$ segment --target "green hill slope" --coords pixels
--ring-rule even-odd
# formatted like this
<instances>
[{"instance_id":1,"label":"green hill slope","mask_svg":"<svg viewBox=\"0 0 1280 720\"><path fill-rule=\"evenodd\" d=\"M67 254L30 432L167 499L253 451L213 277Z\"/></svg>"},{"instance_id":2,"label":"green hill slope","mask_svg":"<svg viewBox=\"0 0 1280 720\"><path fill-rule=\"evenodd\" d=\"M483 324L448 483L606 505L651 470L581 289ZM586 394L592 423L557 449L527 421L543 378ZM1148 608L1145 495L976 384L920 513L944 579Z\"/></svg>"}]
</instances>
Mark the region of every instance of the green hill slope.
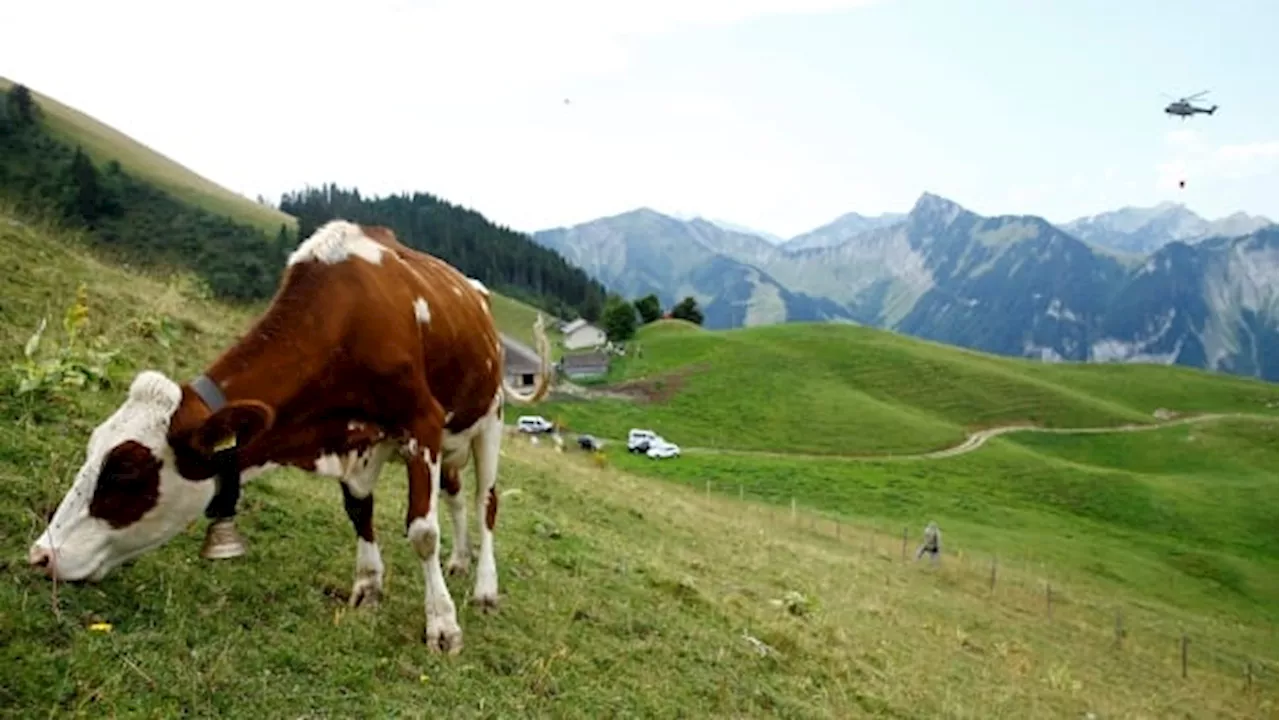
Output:
<instances>
[{"instance_id":1,"label":"green hill slope","mask_svg":"<svg viewBox=\"0 0 1280 720\"><path fill-rule=\"evenodd\" d=\"M850 460L774 457L688 452L676 461L656 461L615 449L610 456L621 468L703 489L805 507L891 529L935 520L965 551L1035 562L1053 576L1115 586L1117 591L1141 594L1184 610L1251 624L1274 622L1278 581L1275 527L1280 520L1276 480L1277 430L1275 419L1237 419L1111 435L1013 434L991 441L979 451L943 460Z\"/></svg>"},{"instance_id":2,"label":"green hill slope","mask_svg":"<svg viewBox=\"0 0 1280 720\"><path fill-rule=\"evenodd\" d=\"M255 226L274 236L281 224L293 227L296 223L294 218L274 208L262 205L219 185L113 128L75 109L33 90L33 94L44 111L52 130L61 139L72 144L80 144L95 161L101 164L116 160L126 169L146 179L179 198L216 214L225 215ZM6 92L14 85L11 80L0 77L0 92Z\"/></svg>"},{"instance_id":3,"label":"green hill slope","mask_svg":"<svg viewBox=\"0 0 1280 720\"><path fill-rule=\"evenodd\" d=\"M1058 428L1154 422L1153 413L1161 408L1180 413L1243 412L1275 415L1276 388L1261 381L1174 367L1135 365L1056 365L993 356L923 341L879 330L842 324L788 324L719 332L696 331L660 322L642 329L637 338L643 356L617 359L605 390L633 395L634 401L607 399L588 402L560 397L541 409L576 431L623 439L631 427L651 428L680 445L848 455L929 451L961 442L970 429L1025 422Z\"/></svg>"},{"instance_id":4,"label":"green hill slope","mask_svg":"<svg viewBox=\"0 0 1280 720\"><path fill-rule=\"evenodd\" d=\"M820 478L800 475L797 465L746 464L728 478L766 478L782 503L787 482L817 495L838 493L875 514L909 513L916 528L924 512L942 509L948 557L936 570L899 561L900 523L831 525L831 519L703 495L702 478L682 477L697 490L656 482L512 439L504 449L497 545L504 605L493 617L459 606L467 644L458 658L440 658L422 647L423 587L420 564L401 536L405 507L402 468L392 465L384 476L376 514L387 570L386 595L377 610L347 611L355 542L334 484L291 470L267 474L246 486L240 521L251 548L247 557L213 564L197 559L203 523L96 584L55 586L23 567L26 550L78 468L89 432L117 405L130 377L145 366L189 378L244 330L251 311L210 301L182 277L145 276L100 262L70 241L0 212L0 248L13 270L0 276L0 570L0 715L263 716L658 717L1023 717L1268 716L1276 712L1274 665L1275 632L1262 621L1231 622L1165 601L1141 573L1121 584L1070 569L1080 547L1093 541L1113 573L1148 562L1120 564L1123 542L1161 528L1149 518L1095 521L1047 512L1014 475L1071 496L1073 468L1100 459L1067 443L1049 448L1006 447L986 466L880 464L874 472ZM54 359L65 336L59 322L83 282L87 317L70 360L93 359L88 348L116 350L106 389L66 386L50 396L13 395L24 369L22 347L42 316L51 320L37 357ZM1020 522L1009 536L975 522L945 519L961 512ZM1190 676L1180 678L1174 649L1183 631L1193 637ZM1001 557L1000 583L990 591L985 548L1019 548ZM1160 471L1154 450L1118 469L1127 474ZM1266 453L1243 453L1235 440L1209 449L1238 454L1236 471ZM1110 646L1116 608L1124 609L1124 647ZM1044 578L1054 581L1053 616L1044 616ZM1100 469L1079 483L1100 487L1116 470ZM456 599L464 598L472 578L448 578ZM1245 663L1257 669L1252 692L1240 691ZM1194 542L1217 528L1195 519ZM95 621L112 624L107 634L88 629ZM1255 577L1246 575L1239 586L1254 593ZM1188 565L1215 569L1191 553ZM1108 523L1132 529L1114 537ZM650 462L646 468L696 467ZM831 461L810 467L856 466Z\"/></svg>"}]
</instances>

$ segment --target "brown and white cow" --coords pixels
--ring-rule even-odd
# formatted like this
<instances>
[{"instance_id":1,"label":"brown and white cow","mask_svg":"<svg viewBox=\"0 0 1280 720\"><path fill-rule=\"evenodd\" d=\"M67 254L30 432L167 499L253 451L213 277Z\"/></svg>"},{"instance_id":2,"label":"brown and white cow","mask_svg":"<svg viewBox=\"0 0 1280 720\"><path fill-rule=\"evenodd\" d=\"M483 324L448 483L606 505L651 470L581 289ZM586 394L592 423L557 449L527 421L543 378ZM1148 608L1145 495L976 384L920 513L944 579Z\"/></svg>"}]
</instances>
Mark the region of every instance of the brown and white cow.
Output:
<instances>
[{"instance_id":1,"label":"brown and white cow","mask_svg":"<svg viewBox=\"0 0 1280 720\"><path fill-rule=\"evenodd\" d=\"M143 371L133 380L124 403L90 434L84 465L46 528L30 549L30 562L56 579L99 580L114 568L173 538L208 508L227 462L247 479L275 465L291 465L340 478L347 512L358 534L353 604L378 599L383 568L372 525L374 485L385 460L399 449L408 473L407 538L424 565L426 640L433 648L455 653L461 646L461 632L440 563L439 496L443 484L456 529L449 571L465 570L470 558L459 476L471 456L475 455L476 507L481 536L473 599L486 609L497 606L498 584L493 535L497 509L496 483L504 397L524 404L543 398L550 387L550 357L540 315L534 328L543 366L537 386L526 396L507 386L504 377L502 348L485 288L443 261L400 244L390 230L334 220L300 243L288 260L280 286L268 309L241 340L222 353L197 380L181 385L158 372Z\"/></svg>"}]
</instances>

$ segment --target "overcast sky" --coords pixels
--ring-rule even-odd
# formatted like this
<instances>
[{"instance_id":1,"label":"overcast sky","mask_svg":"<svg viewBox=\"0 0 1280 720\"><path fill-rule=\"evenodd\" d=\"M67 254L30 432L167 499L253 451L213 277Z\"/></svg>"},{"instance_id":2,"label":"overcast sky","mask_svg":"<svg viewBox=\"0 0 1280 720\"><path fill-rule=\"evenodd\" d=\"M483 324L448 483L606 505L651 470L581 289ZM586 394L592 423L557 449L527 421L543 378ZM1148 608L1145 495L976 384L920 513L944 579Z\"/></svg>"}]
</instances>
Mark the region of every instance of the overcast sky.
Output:
<instances>
[{"instance_id":1,"label":"overcast sky","mask_svg":"<svg viewBox=\"0 0 1280 720\"><path fill-rule=\"evenodd\" d=\"M494 220L528 232L647 206L674 214L702 214L790 237L848 212L906 211L923 190L949 197L982 214L1032 213L1057 222L1122 206L1178 201L1211 218L1242 210L1280 218L1280 72L1276 0L977 0L356 0L226 0L199 2L9 2L0 50L0 74L81 109L236 191L277 199L282 191L331 181L372 193L422 189L476 209ZM1166 97L1208 89L1219 113L1183 121L1163 114Z\"/></svg>"}]
</instances>

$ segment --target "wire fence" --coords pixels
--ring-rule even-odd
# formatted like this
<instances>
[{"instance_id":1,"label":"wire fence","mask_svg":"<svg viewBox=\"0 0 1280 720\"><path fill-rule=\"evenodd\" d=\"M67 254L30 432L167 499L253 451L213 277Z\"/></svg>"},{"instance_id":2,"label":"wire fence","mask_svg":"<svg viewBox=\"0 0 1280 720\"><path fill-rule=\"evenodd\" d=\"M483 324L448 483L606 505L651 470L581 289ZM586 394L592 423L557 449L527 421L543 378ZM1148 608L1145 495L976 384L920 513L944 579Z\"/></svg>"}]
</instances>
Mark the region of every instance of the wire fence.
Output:
<instances>
[{"instance_id":1,"label":"wire fence","mask_svg":"<svg viewBox=\"0 0 1280 720\"><path fill-rule=\"evenodd\" d=\"M1024 615L1039 615L1047 623L1060 623L1081 634L1078 638L1114 652L1126 653L1149 668L1179 680L1208 670L1224 678L1237 678L1241 692L1276 693L1279 668L1276 660L1230 646L1222 640L1222 623L1218 623L1216 637L1210 631L1214 621L1190 615L1175 618L1176 610L1152 604L1099 599L1100 592L1081 592L1072 580L1056 582L1044 571L1047 564L1028 553L1018 557L1000 557L992 553L968 552L945 541L938 562L956 571L954 590L977 596ZM923 528L889 527L882 521L856 520L801 505L794 497L780 496L775 489L758 489L743 483L705 480L700 489L706 504L732 499L740 500L743 511L739 518L754 525L762 521L832 543L851 554L862 554L903 568L914 563ZM577 452L571 443L548 441L544 444L531 437L531 443L564 452ZM604 453L590 453L599 468L609 464ZM1256 632L1258 628L1236 628L1237 632Z\"/></svg>"},{"instance_id":2,"label":"wire fence","mask_svg":"<svg viewBox=\"0 0 1280 720\"><path fill-rule=\"evenodd\" d=\"M1045 622L1069 622L1073 628L1087 633L1091 641L1116 651L1138 654L1152 667L1161 667L1175 677L1187 678L1192 673L1206 670L1239 678L1242 691L1276 691L1278 667L1275 660L1226 646L1193 629L1180 627L1180 620L1161 617L1158 609L1129 602L1100 600L1095 593L1078 593L1070 581L1058 583L1035 570L1044 566L1028 554L1019 558L1003 558L991 553L965 551L948 544L944 535L939 563L951 566L962 581L954 589L990 599L1027 614L1043 616ZM794 497L780 504L775 493L754 494L742 483L728 485L705 481L702 489L706 502L733 497L766 517L753 517L752 522L763 520L837 544L852 554L858 553L900 565L932 562L927 555L917 560L923 529L864 521L857 522L798 504Z\"/></svg>"}]
</instances>

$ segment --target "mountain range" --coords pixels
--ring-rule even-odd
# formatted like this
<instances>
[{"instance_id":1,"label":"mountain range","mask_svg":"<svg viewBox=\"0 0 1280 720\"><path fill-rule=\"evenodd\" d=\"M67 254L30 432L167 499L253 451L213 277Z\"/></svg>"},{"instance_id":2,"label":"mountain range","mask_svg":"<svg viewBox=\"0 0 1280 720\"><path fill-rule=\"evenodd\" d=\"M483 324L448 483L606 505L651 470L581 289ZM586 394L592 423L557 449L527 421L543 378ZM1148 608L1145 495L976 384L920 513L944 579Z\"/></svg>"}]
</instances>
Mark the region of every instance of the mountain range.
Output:
<instances>
[{"instance_id":1,"label":"mountain range","mask_svg":"<svg viewBox=\"0 0 1280 720\"><path fill-rule=\"evenodd\" d=\"M925 192L909 212L871 217L852 213L796 238L772 241L723 221L674 218L646 208L569 227L535 232L534 241L557 252L617 293L632 299L653 292L667 308L689 294L698 299L709 328L725 328L793 321L844 321L879 326L914 336L995 353L1057 361L1134 361L1174 363L1277 380L1278 225L1269 219L1241 214L1207 221L1178 203L1116 210L1058 225L1031 215L980 216L945 198Z\"/></svg>"}]
</instances>

